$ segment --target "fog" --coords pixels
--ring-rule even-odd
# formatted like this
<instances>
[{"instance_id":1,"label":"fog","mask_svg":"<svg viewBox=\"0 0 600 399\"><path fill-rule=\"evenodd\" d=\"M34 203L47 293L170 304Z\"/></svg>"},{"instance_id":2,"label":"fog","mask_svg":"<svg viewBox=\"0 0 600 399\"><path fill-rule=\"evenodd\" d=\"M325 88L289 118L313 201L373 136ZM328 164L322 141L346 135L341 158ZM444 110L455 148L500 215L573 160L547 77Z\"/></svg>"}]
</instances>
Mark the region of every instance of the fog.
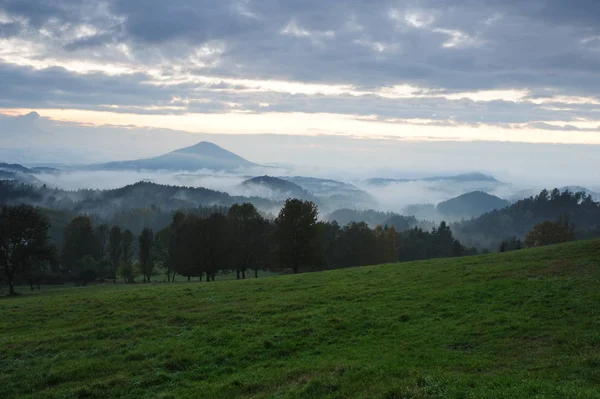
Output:
<instances>
[{"instance_id":1,"label":"fog","mask_svg":"<svg viewBox=\"0 0 600 399\"><path fill-rule=\"evenodd\" d=\"M29 165L50 164L87 164L111 161L138 159L155 156L202 141L210 141L255 163L281 167L283 171L257 172L245 171L241 174L297 175L330 178L345 181L355 181L372 177L412 178L473 172L489 173L502 181L527 188L558 187L573 185L583 186L599 191L598 171L600 167L600 145L523 143L491 141L460 141L414 140L389 137L360 138L344 135L230 134L206 134L160 129L114 126L92 126L71 122L59 122L37 115L9 116L0 114L0 162L11 162ZM117 185L134 181L129 178L115 177ZM90 187L84 176L74 176L68 179L74 181L84 178L81 184ZM111 188L111 178L106 181L98 174L99 183Z\"/></svg>"},{"instance_id":2,"label":"fog","mask_svg":"<svg viewBox=\"0 0 600 399\"><path fill-rule=\"evenodd\" d=\"M35 175L41 182L49 186L67 190L90 189L115 189L142 181L174 186L201 187L227 193L234 196L257 197L280 201L288 197L289 193L261 185L242 185L244 181L254 176L268 174L280 177L306 175L307 169L257 169L250 174L216 172L211 170L169 172L103 171L69 171L58 173L45 173ZM441 202L472 191L482 191L509 200L514 200L538 193L543 188L555 188L551 186L533 186L516 182L496 181L461 181L449 180L392 182L388 184L374 184L362 179L350 178L343 181L373 196L375 201L369 208L382 211L388 211L403 214L413 214L405 210L406 206L429 204L436 205ZM429 220L437 220L444 218L431 208L432 212L416 215ZM324 204L327 204L329 182L323 182L323 192L319 193ZM323 210L329 212L335 209L334 204L330 206L325 205ZM365 206L350 206L350 208L365 209ZM277 212L275 208L270 212Z\"/></svg>"}]
</instances>

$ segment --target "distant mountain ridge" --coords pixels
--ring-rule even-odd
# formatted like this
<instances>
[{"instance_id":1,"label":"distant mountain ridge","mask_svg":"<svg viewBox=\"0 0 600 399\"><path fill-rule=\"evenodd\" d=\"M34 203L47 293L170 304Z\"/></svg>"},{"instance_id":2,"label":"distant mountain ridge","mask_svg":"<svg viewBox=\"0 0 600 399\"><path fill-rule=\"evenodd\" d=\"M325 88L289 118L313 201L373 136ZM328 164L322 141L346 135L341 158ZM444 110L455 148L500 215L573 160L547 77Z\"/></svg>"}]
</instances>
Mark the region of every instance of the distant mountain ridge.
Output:
<instances>
[{"instance_id":1,"label":"distant mountain ridge","mask_svg":"<svg viewBox=\"0 0 600 399\"><path fill-rule=\"evenodd\" d=\"M160 156L136 160L126 161L117 161L94 165L90 165L85 169L92 170L108 170L112 171L125 170L140 170L157 171L161 170L170 171L195 171L204 169L220 171L232 171L245 168L260 166L249 161L236 154L210 142L203 141L195 145L179 149Z\"/></svg>"},{"instance_id":2,"label":"distant mountain ridge","mask_svg":"<svg viewBox=\"0 0 600 399\"><path fill-rule=\"evenodd\" d=\"M494 177L481 173L469 173L465 174L462 174L446 176L436 176L421 178L402 179L388 178L372 178L364 180L367 184L381 186L396 183L404 183L418 181L432 182L435 181L446 181L469 182L477 182L502 183Z\"/></svg>"}]
</instances>

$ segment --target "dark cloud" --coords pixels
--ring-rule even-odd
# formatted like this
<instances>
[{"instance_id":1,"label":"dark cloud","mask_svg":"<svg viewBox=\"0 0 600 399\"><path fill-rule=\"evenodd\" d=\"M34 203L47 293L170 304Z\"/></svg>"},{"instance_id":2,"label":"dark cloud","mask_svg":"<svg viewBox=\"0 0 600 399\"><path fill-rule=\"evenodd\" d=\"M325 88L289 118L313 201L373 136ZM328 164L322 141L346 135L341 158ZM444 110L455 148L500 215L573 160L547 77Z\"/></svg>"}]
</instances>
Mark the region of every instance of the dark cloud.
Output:
<instances>
[{"instance_id":1,"label":"dark cloud","mask_svg":"<svg viewBox=\"0 0 600 399\"><path fill-rule=\"evenodd\" d=\"M403 98L385 98L371 94L359 95L342 94L322 95L293 94L267 91L256 92L243 85L231 85L224 82L202 85L188 83L172 86L161 86L148 84L149 76L144 74L108 76L99 72L82 75L72 73L62 68L51 68L38 70L0 63L0 79L3 89L0 93L0 108L74 108L125 113L150 114L221 113L233 110L256 113L284 112L327 113L354 115L375 115L379 121L422 119L433 120L432 124L439 126L471 125L486 124L505 126L510 123L531 123L531 127L549 130L566 130L539 121L555 120L572 121L584 119L600 120L600 108L595 104L565 104L549 101L539 104L499 100L482 102L465 98L449 100L443 97Z\"/></svg>"},{"instance_id":2,"label":"dark cloud","mask_svg":"<svg viewBox=\"0 0 600 399\"><path fill-rule=\"evenodd\" d=\"M552 98L555 94L598 97L600 90L600 2L593 0L449 0L379 1L355 0L333 1L311 0L150 0L146 1L116 0L4 0L0 8L9 19L0 23L0 38L19 38L44 47L45 52L34 56L38 59L94 61L98 64L120 63L135 66L143 72L110 77L102 72L75 74L59 68L39 70L1 63L2 92L0 102L3 107L74 107L100 110L105 104L122 106L118 111L144 113L179 112L159 109L170 104L173 97L209 100L188 102L185 110L197 112L225 112L231 108L225 103L239 103L243 109L253 112L294 111L376 115L382 120L390 118L420 118L475 123L533 123L556 119L598 118L596 105L533 104L529 102L453 100L439 98L387 99L374 96L322 96L243 91L244 85L225 82L201 84L186 82L177 85L159 86L148 84L154 77L142 71L154 68L169 76L182 72L199 75L249 79L275 79L309 83L348 84L362 90L374 90L385 85L408 84L436 90L441 94L496 89L525 89L531 91L531 98Z\"/></svg>"}]
</instances>

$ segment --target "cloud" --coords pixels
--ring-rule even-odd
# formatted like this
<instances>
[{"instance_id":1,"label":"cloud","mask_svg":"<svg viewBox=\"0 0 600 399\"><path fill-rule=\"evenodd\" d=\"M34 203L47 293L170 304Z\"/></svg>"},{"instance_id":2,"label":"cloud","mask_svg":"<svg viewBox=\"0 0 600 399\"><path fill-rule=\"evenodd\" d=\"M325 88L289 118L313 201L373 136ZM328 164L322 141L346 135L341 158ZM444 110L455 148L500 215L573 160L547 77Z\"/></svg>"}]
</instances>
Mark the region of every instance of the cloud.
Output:
<instances>
[{"instance_id":1,"label":"cloud","mask_svg":"<svg viewBox=\"0 0 600 399\"><path fill-rule=\"evenodd\" d=\"M598 49L600 6L596 0L577 0L569 3L558 0L497 1L451 0L389 1L245 0L202 1L184 0L134 2L127 0L8 0L0 3L0 108L63 108L145 115L210 114L236 112L268 114L278 112L325 113L367 117L375 116L373 121L432 120L436 125L481 124L501 126L524 124L557 132L549 122L598 121L600 53ZM411 88L401 94L393 88Z\"/></svg>"}]
</instances>

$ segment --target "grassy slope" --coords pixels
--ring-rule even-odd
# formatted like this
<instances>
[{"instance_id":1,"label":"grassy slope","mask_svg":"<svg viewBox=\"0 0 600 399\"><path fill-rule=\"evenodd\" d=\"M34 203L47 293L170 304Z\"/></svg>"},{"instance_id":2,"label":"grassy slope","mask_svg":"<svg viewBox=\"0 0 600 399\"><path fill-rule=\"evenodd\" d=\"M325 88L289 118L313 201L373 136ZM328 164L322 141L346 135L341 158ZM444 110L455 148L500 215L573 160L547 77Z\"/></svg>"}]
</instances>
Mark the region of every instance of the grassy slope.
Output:
<instances>
[{"instance_id":1,"label":"grassy slope","mask_svg":"<svg viewBox=\"0 0 600 399\"><path fill-rule=\"evenodd\" d=\"M201 397L312 398L405 398L438 397L442 398L600 397L600 242L589 241L498 255L410 263L244 281L143 286L93 287L63 290L0 300L0 397L130 397L197 398Z\"/></svg>"}]
</instances>

